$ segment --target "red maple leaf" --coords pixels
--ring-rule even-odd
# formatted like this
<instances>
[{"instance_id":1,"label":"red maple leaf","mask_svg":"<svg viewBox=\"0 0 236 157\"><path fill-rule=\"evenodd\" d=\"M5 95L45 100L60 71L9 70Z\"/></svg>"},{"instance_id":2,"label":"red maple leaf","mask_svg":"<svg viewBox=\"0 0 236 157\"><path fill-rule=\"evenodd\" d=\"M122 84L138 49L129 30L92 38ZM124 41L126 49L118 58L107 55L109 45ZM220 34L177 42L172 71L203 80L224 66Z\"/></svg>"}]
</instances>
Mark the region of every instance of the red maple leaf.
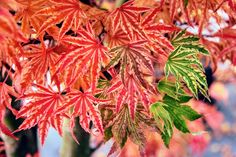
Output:
<instances>
[{"instance_id":1,"label":"red maple leaf","mask_svg":"<svg viewBox=\"0 0 236 157\"><path fill-rule=\"evenodd\" d=\"M55 68L55 64L58 58L58 54L54 52L54 49L52 48L46 48L46 46L43 42L41 45L37 45L31 44L33 45L28 45L28 50L27 50L21 55L26 58L28 59L24 65L24 70L22 73L21 83L22 89L26 89L29 85L29 82L33 83L33 80L37 80L39 84L45 81L45 75L48 70L48 68L50 72L54 72Z\"/></svg>"},{"instance_id":2,"label":"red maple leaf","mask_svg":"<svg viewBox=\"0 0 236 157\"><path fill-rule=\"evenodd\" d=\"M156 17L160 9L158 8L154 8L152 11L148 12L146 16L145 16L140 20L141 30L145 35L145 39L148 40L148 47L154 52L158 55L158 54L162 54L163 55L168 56L166 50L163 50L167 48L169 51L173 51L174 49L174 48L169 40L161 34L166 33L172 32L178 29L174 26L169 25L165 24L156 23L155 21L155 17ZM138 34L137 36L139 37Z\"/></svg>"},{"instance_id":3,"label":"red maple leaf","mask_svg":"<svg viewBox=\"0 0 236 157\"><path fill-rule=\"evenodd\" d=\"M114 28L114 32L115 31L120 27L122 28L125 33L129 34L131 39L133 38L133 32L140 29L137 21L139 14L145 12L149 10L149 8L143 7L135 7L134 4L134 0L131 0L127 2L123 4L123 5L111 12L108 18L108 24L112 23L111 24L111 27Z\"/></svg>"},{"instance_id":4,"label":"red maple leaf","mask_svg":"<svg viewBox=\"0 0 236 157\"><path fill-rule=\"evenodd\" d=\"M130 40L127 36L127 34L121 29L119 29L115 31L109 31L105 37L105 43L106 41L108 43L108 47L111 48L118 46L123 45L130 42Z\"/></svg>"},{"instance_id":5,"label":"red maple leaf","mask_svg":"<svg viewBox=\"0 0 236 157\"><path fill-rule=\"evenodd\" d=\"M62 105L57 111L59 113L64 113L70 111L71 108L73 108L73 110L70 117L71 117L70 126L71 130L74 127L75 123L75 117L79 117L80 119L80 124L83 128L85 130L88 132L92 132L90 130L90 123L92 120L93 124L98 131L103 134L104 131L101 119L100 113L98 109L98 105L100 104L109 102L108 100L104 100L94 97L92 92L88 90L83 92L73 89L75 90L73 90L66 94L69 98L67 102Z\"/></svg>"},{"instance_id":6,"label":"red maple leaf","mask_svg":"<svg viewBox=\"0 0 236 157\"><path fill-rule=\"evenodd\" d=\"M17 118L25 118L25 120L24 121L16 131L25 130L30 128L38 124L39 132L42 145L43 144L47 135L49 127L49 126L53 126L59 133L60 134L62 134L62 118L63 114L56 114L56 110L61 106L64 99L61 93L62 92L54 91L50 86L46 87L42 87L44 86L34 84L34 86L38 89L35 92L26 94L19 98L24 99L29 102L23 105L17 115Z\"/></svg>"},{"instance_id":7,"label":"red maple leaf","mask_svg":"<svg viewBox=\"0 0 236 157\"><path fill-rule=\"evenodd\" d=\"M38 34L40 34L47 30L49 28L63 21L62 27L60 28L58 37L59 41L65 34L65 33L73 27L76 31L77 30L82 22L82 20L86 18L86 15L81 8L80 3L79 1L75 0L51 0L52 4L53 2L52 6L47 7L42 9L35 14L40 15L51 15L43 24L38 31Z\"/></svg>"},{"instance_id":8,"label":"red maple leaf","mask_svg":"<svg viewBox=\"0 0 236 157\"><path fill-rule=\"evenodd\" d=\"M103 46L100 40L96 38L90 24L86 25L86 30L82 29L77 32L78 33L78 37L64 37L62 41L66 43L68 43L76 47L70 52L64 56L63 55L59 61L59 67L58 71L63 71L66 67L73 67L73 69L69 68L70 72L72 69L71 75L66 77L70 77L74 79L71 80L76 80L77 78L86 74L87 73L89 73L89 76L92 90L94 90L96 87L99 75L100 70L102 65L104 66L108 63L109 59L108 55L106 54L107 48Z\"/></svg>"},{"instance_id":9,"label":"red maple leaf","mask_svg":"<svg viewBox=\"0 0 236 157\"><path fill-rule=\"evenodd\" d=\"M22 32L28 36L28 37L33 33L37 33L34 31L38 31L42 23L46 20L46 16L34 16L36 12L43 8L45 5L49 3L49 1L45 0L33 0L35 1L29 0L16 0L18 4L20 4L18 9L16 10L16 14L14 15L15 19L17 22L21 22L21 26Z\"/></svg>"}]
</instances>

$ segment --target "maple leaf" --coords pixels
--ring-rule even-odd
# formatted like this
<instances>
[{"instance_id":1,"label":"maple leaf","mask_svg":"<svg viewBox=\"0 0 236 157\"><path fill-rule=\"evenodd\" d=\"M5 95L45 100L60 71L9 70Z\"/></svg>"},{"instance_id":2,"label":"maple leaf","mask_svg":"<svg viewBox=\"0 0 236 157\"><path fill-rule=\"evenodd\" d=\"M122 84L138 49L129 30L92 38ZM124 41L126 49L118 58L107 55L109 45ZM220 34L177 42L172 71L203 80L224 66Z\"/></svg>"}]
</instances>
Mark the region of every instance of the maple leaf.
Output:
<instances>
[{"instance_id":1,"label":"maple leaf","mask_svg":"<svg viewBox=\"0 0 236 157\"><path fill-rule=\"evenodd\" d=\"M219 38L219 42L214 42L206 40L208 39L202 40L202 42L206 48L207 47L209 50L213 59L213 61L215 68L217 67L217 63L214 63L214 61L216 61L220 59L222 61L229 60L234 64L232 65L236 65L236 55L235 51L236 43L234 39L236 38L236 29L235 29L231 26L230 26L219 30L211 36Z\"/></svg>"},{"instance_id":2,"label":"maple leaf","mask_svg":"<svg viewBox=\"0 0 236 157\"><path fill-rule=\"evenodd\" d=\"M220 9L224 10L225 14L232 15L232 10L235 9L235 3L230 0L225 1L215 0L204 0L200 1L188 0L162 0L160 3L161 8L168 8L163 12L166 19L170 18L170 23L177 21L181 23L186 22L189 26L193 26L196 24L198 27L198 35L202 37L202 32L205 28L209 27L209 19L213 17L215 18L217 23L220 24L222 18L219 14L215 13ZM209 10L213 10L213 12L209 12Z\"/></svg>"},{"instance_id":3,"label":"maple leaf","mask_svg":"<svg viewBox=\"0 0 236 157\"><path fill-rule=\"evenodd\" d=\"M199 91L206 97L208 98L207 90L208 88L206 78L204 74L204 70L202 65L200 61L198 60L197 55L200 53L207 55L208 51L202 47L196 44L193 43L199 40L196 38L191 36L187 37L182 37L182 35L186 32L184 31L178 34L173 41L172 40L173 45L178 46L169 56L165 66L165 73L168 78L170 72L174 74L177 79L178 83L176 84L179 85L180 84L179 79L182 79L186 84L195 97L197 97Z\"/></svg>"},{"instance_id":4,"label":"maple leaf","mask_svg":"<svg viewBox=\"0 0 236 157\"><path fill-rule=\"evenodd\" d=\"M107 22L113 23L111 25L115 32L120 26L122 28L125 33L129 34L131 39L133 38L133 34L134 30L140 30L137 19L139 14L145 12L149 10L149 8L143 7L137 7L133 6L134 4L134 0L131 0L125 3L121 6L110 13L108 19L109 20L111 20Z\"/></svg>"},{"instance_id":5,"label":"maple leaf","mask_svg":"<svg viewBox=\"0 0 236 157\"><path fill-rule=\"evenodd\" d=\"M111 66L115 66L116 65L120 62L120 67L121 77L124 83L124 74L127 70L128 69L133 71L142 85L146 88L148 87L148 83L143 76L147 75L151 75L152 76L154 72L154 67L153 69L152 61L156 61L156 59L155 58L151 56L150 51L145 47L146 41L144 40L140 40L142 41L137 41L131 42L127 44L113 48L109 52L113 57L110 62L105 68L105 69L109 69Z\"/></svg>"},{"instance_id":6,"label":"maple leaf","mask_svg":"<svg viewBox=\"0 0 236 157\"><path fill-rule=\"evenodd\" d=\"M188 102L191 98L192 97L188 96L182 88L178 87L178 89L175 85L175 83L168 81L160 81L158 85L158 90L165 94L162 101L157 102L153 104L152 103L150 110L154 117L156 121L158 127L161 132L162 138L166 146L168 147L169 145L170 140L173 134L173 126L177 127L176 128L184 133L186 133L190 132L185 121L185 119L192 121L193 121L201 117L201 115L199 114L189 106L182 104Z\"/></svg>"},{"instance_id":7,"label":"maple leaf","mask_svg":"<svg viewBox=\"0 0 236 157\"><path fill-rule=\"evenodd\" d=\"M159 92L163 94L167 94L170 97L182 103L188 102L192 97L186 94L186 92L184 91L182 86L181 86L177 88L176 87L176 83L168 81L169 80L160 80L158 83L157 87Z\"/></svg>"},{"instance_id":8,"label":"maple leaf","mask_svg":"<svg viewBox=\"0 0 236 157\"><path fill-rule=\"evenodd\" d=\"M135 113L135 115L134 119L132 119L130 114L128 105L126 104L124 105L123 105L119 113L117 113L114 117L113 115L115 114L109 114L112 116L104 117L104 121L108 121L108 122L105 126L105 141L107 141L113 137L114 138L114 142L112 148L111 148L108 156L113 154L120 150L125 144L129 136L130 140L139 146L141 152L145 151L144 150L144 147L146 143L146 139L143 131L140 130L147 129L151 129L158 130L158 128L156 127L154 119L145 111L143 107L139 106L138 107L138 112ZM109 109L105 107L105 110L102 111L109 111L114 112Z\"/></svg>"},{"instance_id":9,"label":"maple leaf","mask_svg":"<svg viewBox=\"0 0 236 157\"><path fill-rule=\"evenodd\" d=\"M7 9L0 7L0 24L1 22L0 31L0 41L1 43L8 39L13 39L21 41L26 41L26 40L18 29L18 28L13 17L12 16L8 11Z\"/></svg>"},{"instance_id":10,"label":"maple leaf","mask_svg":"<svg viewBox=\"0 0 236 157\"><path fill-rule=\"evenodd\" d=\"M186 83L191 92L193 93L196 98L199 90L203 95L207 97L207 84L205 76L203 72L203 70L202 66L198 60L193 58L196 58L196 56L193 56L197 54L197 52L196 51L192 51L188 49L183 49L180 47L178 47L169 57L165 67L166 76L168 76L169 72L173 73L177 78L177 79L182 78ZM187 58L192 55L191 59Z\"/></svg>"},{"instance_id":11,"label":"maple leaf","mask_svg":"<svg viewBox=\"0 0 236 157\"><path fill-rule=\"evenodd\" d=\"M115 31L108 31L107 35L105 37L105 41L108 45L109 48L112 48L118 46L123 45L130 42L130 40L127 35L122 29L119 29Z\"/></svg>"},{"instance_id":12,"label":"maple leaf","mask_svg":"<svg viewBox=\"0 0 236 157\"><path fill-rule=\"evenodd\" d=\"M11 68L20 72L22 71L22 66L19 59L20 56L23 51L23 49L21 45L16 41L11 39L10 40L6 39L5 38L4 43L1 43L2 45L0 49L0 66L2 66L2 64L15 65L16 67L17 68L13 67Z\"/></svg>"},{"instance_id":13,"label":"maple leaf","mask_svg":"<svg viewBox=\"0 0 236 157\"><path fill-rule=\"evenodd\" d=\"M119 76L118 74L117 77L113 78L111 82L111 86L107 89L107 93L111 93L115 92L116 98L117 98L115 102L116 110L117 114L119 112L123 105L127 104L130 112L131 117L134 118L135 116L136 107L138 103L142 104L145 108L148 111L150 103L149 96L151 92L142 87L134 74L127 74L126 72L124 83L122 81Z\"/></svg>"},{"instance_id":14,"label":"maple leaf","mask_svg":"<svg viewBox=\"0 0 236 157\"><path fill-rule=\"evenodd\" d=\"M160 102L158 102L153 105L152 106L150 110L154 115L154 117L156 120L157 121L157 125L160 129L162 133L162 137L164 142L167 147L169 143L173 133L173 126L170 115L165 109L164 106L166 105Z\"/></svg>"},{"instance_id":15,"label":"maple leaf","mask_svg":"<svg viewBox=\"0 0 236 157\"><path fill-rule=\"evenodd\" d=\"M107 54L106 55L107 49L104 45L103 47L102 43L95 36L90 24L86 25L86 30L84 29L77 31L78 35L78 37L64 37L62 41L70 44L76 47L71 51L67 54L65 56L61 57L58 71L63 71L66 67L75 66L74 69L68 69L73 71L69 77L72 77L72 80L76 80L79 76L83 75L87 72L89 72L89 76L92 90L95 90L98 81L99 73L101 70L101 65L105 66L109 62L109 58ZM72 83L67 83L70 84Z\"/></svg>"},{"instance_id":16,"label":"maple leaf","mask_svg":"<svg viewBox=\"0 0 236 157\"><path fill-rule=\"evenodd\" d=\"M21 28L25 35L29 35L28 36L33 33L37 33L34 31L38 31L42 23L46 20L46 16L34 16L36 12L43 8L43 7L49 3L47 0L37 0L31 1L33 0L16 0L18 4L19 3L20 4L18 9L16 11L16 15L15 13L14 17L17 22L21 22Z\"/></svg>"},{"instance_id":17,"label":"maple leaf","mask_svg":"<svg viewBox=\"0 0 236 157\"><path fill-rule=\"evenodd\" d=\"M73 129L75 121L75 117L79 117L80 119L80 124L85 131L90 132L90 123L92 120L93 124L98 131L103 134L104 131L101 119L100 113L98 109L98 106L101 104L109 102L108 100L105 100L94 97L92 92L88 90L83 92L82 92L78 90L71 90L70 92L66 94L69 98L68 101L63 104L57 111L59 113L67 112L71 109L73 109L73 110L70 116L70 128Z\"/></svg>"},{"instance_id":18,"label":"maple leaf","mask_svg":"<svg viewBox=\"0 0 236 157\"><path fill-rule=\"evenodd\" d=\"M23 35L21 31L19 30L15 21L13 17L9 12L7 9L0 7L0 24L1 22L0 29L0 42L1 46L0 51L0 66L2 63L3 62L10 64L8 65L15 64L19 71L21 71L21 66L18 60L18 51L21 51L22 49L20 42L26 42L27 40Z\"/></svg>"},{"instance_id":19,"label":"maple leaf","mask_svg":"<svg viewBox=\"0 0 236 157\"><path fill-rule=\"evenodd\" d=\"M66 115L56 113L57 109L61 106L64 100L64 98L61 93L62 92L54 91L50 86L46 87L39 85L34 84L34 85L37 89L36 91L31 93L25 94L19 98L26 100L26 104L23 105L20 110L17 114L17 118L26 118L23 122L15 132L22 130L25 130L33 127L38 124L39 133L40 135L41 143L44 144L45 140L46 137L50 126L52 126L58 131L61 136L62 134L62 117Z\"/></svg>"},{"instance_id":20,"label":"maple leaf","mask_svg":"<svg viewBox=\"0 0 236 157\"><path fill-rule=\"evenodd\" d=\"M51 0L52 4L51 6L47 7L42 9L35 14L40 15L50 15L50 16L43 24L38 31L38 35L42 33L52 26L57 24L63 21L63 23L59 31L58 38L59 41L65 34L68 31L72 28L73 28L76 30L78 29L82 22L86 17L86 15L81 8L80 3L79 1L75 0L63 0L65 1L58 0L60 1L55 0Z\"/></svg>"},{"instance_id":21,"label":"maple leaf","mask_svg":"<svg viewBox=\"0 0 236 157\"><path fill-rule=\"evenodd\" d=\"M168 51L168 50L173 52L174 48L169 40L162 35L162 33L168 33L173 31L177 29L173 26L163 24L159 24L154 21L156 16L159 11L159 8L156 8L143 17L139 16L139 20L137 20L137 23L139 27L140 28L133 31L133 37L131 41L123 29L123 32L122 29L118 29L115 31L109 31L106 37L106 42L108 42L108 46L112 48L115 46L120 46L128 44L134 44L136 40L137 41L146 41L147 48L154 52L154 55L158 55L161 54L167 57Z\"/></svg>"},{"instance_id":22,"label":"maple leaf","mask_svg":"<svg viewBox=\"0 0 236 157\"><path fill-rule=\"evenodd\" d=\"M24 71L22 72L22 76L21 83L22 89L26 89L29 85L29 82L31 82L34 80L36 80L40 82L40 83L46 81L44 80L45 78L44 77L49 68L50 72L54 73L55 69L55 64L58 59L59 55L56 52L55 53L53 48L46 48L46 46L43 42L41 45L37 45L31 44L33 45L28 45L28 50L27 50L21 55L24 57L28 59L24 65Z\"/></svg>"},{"instance_id":23,"label":"maple leaf","mask_svg":"<svg viewBox=\"0 0 236 157\"><path fill-rule=\"evenodd\" d=\"M140 24L141 30L145 35L145 39L148 40L148 45L150 50L151 49L157 55L161 54L165 56L167 56L168 52L166 49L165 51L166 47L169 51L173 51L174 49L174 48L170 41L161 34L163 33L167 33L175 31L177 28L174 26L169 25L165 24L156 23L155 20L155 19L157 15L160 10L159 8L154 8L152 11L148 12L146 16L145 16L140 20Z\"/></svg>"}]
</instances>

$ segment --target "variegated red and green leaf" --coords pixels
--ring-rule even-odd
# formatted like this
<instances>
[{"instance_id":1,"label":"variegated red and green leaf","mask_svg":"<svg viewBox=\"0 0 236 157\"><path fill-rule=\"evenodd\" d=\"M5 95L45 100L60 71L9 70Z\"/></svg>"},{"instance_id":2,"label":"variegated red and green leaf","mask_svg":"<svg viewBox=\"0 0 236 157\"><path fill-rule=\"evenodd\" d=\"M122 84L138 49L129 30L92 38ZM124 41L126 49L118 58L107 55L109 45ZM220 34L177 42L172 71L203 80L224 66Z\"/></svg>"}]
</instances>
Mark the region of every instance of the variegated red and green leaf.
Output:
<instances>
[{"instance_id":1,"label":"variegated red and green leaf","mask_svg":"<svg viewBox=\"0 0 236 157\"><path fill-rule=\"evenodd\" d=\"M150 100L149 101L149 96L152 95L151 91L147 90L141 86L136 76L133 74L126 73L124 83L122 81L119 75L118 75L114 78L111 81L111 85L107 90L107 94L114 93L116 93L115 94L116 112L119 112L123 105L124 106L126 104L128 105L131 117L134 118L135 113L136 111L136 107L138 103L143 105L147 111L149 110Z\"/></svg>"},{"instance_id":2,"label":"variegated red and green leaf","mask_svg":"<svg viewBox=\"0 0 236 157\"><path fill-rule=\"evenodd\" d=\"M142 85L146 88L148 88L148 83L145 79L144 77L147 76L153 75L154 71L153 65L152 62L157 60L151 55L150 50L147 49L145 45L147 43L144 39L139 41L131 42L127 44L120 46L114 48L109 52L112 57L112 58L111 62L107 65L106 69L107 69L120 63L120 72L122 80L124 80L124 74L126 70L130 68L135 74Z\"/></svg>"}]
</instances>

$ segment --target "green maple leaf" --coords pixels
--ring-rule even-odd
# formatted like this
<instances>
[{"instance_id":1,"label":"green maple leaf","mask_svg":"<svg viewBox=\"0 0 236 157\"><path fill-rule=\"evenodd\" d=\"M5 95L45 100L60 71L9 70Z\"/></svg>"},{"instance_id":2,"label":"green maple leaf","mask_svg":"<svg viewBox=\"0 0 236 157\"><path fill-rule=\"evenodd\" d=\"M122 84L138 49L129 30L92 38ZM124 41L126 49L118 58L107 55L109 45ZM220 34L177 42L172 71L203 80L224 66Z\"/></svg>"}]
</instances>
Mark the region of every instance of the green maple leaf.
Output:
<instances>
[{"instance_id":1,"label":"green maple leaf","mask_svg":"<svg viewBox=\"0 0 236 157\"><path fill-rule=\"evenodd\" d=\"M161 132L161 135L165 145L168 147L169 145L170 140L173 134L173 126L174 126L179 130L184 133L190 133L190 132L186 123L186 119L192 121L193 121L201 117L203 115L201 115L194 110L189 106L185 105L181 105L179 102L172 98L166 95L164 98L163 102L158 102L152 105L150 110L154 117L159 128Z\"/></svg>"},{"instance_id":2,"label":"green maple leaf","mask_svg":"<svg viewBox=\"0 0 236 157\"><path fill-rule=\"evenodd\" d=\"M186 94L182 87L178 88L176 88L175 82L171 82L166 80L162 80L158 83L158 87L157 85L159 91L164 94L163 100L160 102L153 103L150 109L151 112L161 133L162 138L164 143L167 147L169 147L169 143L171 138L173 134L173 128L174 126L179 130L184 133L188 133L190 132L186 123L186 119L187 120L193 121L201 117L202 115L198 113L189 106L182 104L188 102L192 97Z\"/></svg>"},{"instance_id":3,"label":"green maple leaf","mask_svg":"<svg viewBox=\"0 0 236 157\"><path fill-rule=\"evenodd\" d=\"M150 109L151 113L152 113L155 120L159 129L161 132L162 138L166 146L168 147L170 140L173 134L173 123L170 115L168 111L164 108L166 105L167 104L160 102L156 102L158 103L153 104Z\"/></svg>"},{"instance_id":4,"label":"green maple leaf","mask_svg":"<svg viewBox=\"0 0 236 157\"><path fill-rule=\"evenodd\" d=\"M165 74L167 78L171 72L175 76L177 80L176 86L177 85L178 87L181 83L181 81L184 81L187 86L194 96L197 98L199 92L203 94L205 97L209 99L208 94L207 92L208 88L206 77L204 73L204 69L198 57L199 53L200 54L208 55L208 51L202 47L197 43L199 39L193 36L186 37L182 37L184 33L184 31L180 33L172 40L172 43L176 48L169 56L165 66Z\"/></svg>"},{"instance_id":5,"label":"green maple leaf","mask_svg":"<svg viewBox=\"0 0 236 157\"><path fill-rule=\"evenodd\" d=\"M178 100L181 103L185 103L189 101L192 97L192 96L187 95L183 89L183 87L179 85L176 85L176 83L172 82L169 81L164 79L164 80L159 81L157 87L160 93L166 94L174 99Z\"/></svg>"}]
</instances>

